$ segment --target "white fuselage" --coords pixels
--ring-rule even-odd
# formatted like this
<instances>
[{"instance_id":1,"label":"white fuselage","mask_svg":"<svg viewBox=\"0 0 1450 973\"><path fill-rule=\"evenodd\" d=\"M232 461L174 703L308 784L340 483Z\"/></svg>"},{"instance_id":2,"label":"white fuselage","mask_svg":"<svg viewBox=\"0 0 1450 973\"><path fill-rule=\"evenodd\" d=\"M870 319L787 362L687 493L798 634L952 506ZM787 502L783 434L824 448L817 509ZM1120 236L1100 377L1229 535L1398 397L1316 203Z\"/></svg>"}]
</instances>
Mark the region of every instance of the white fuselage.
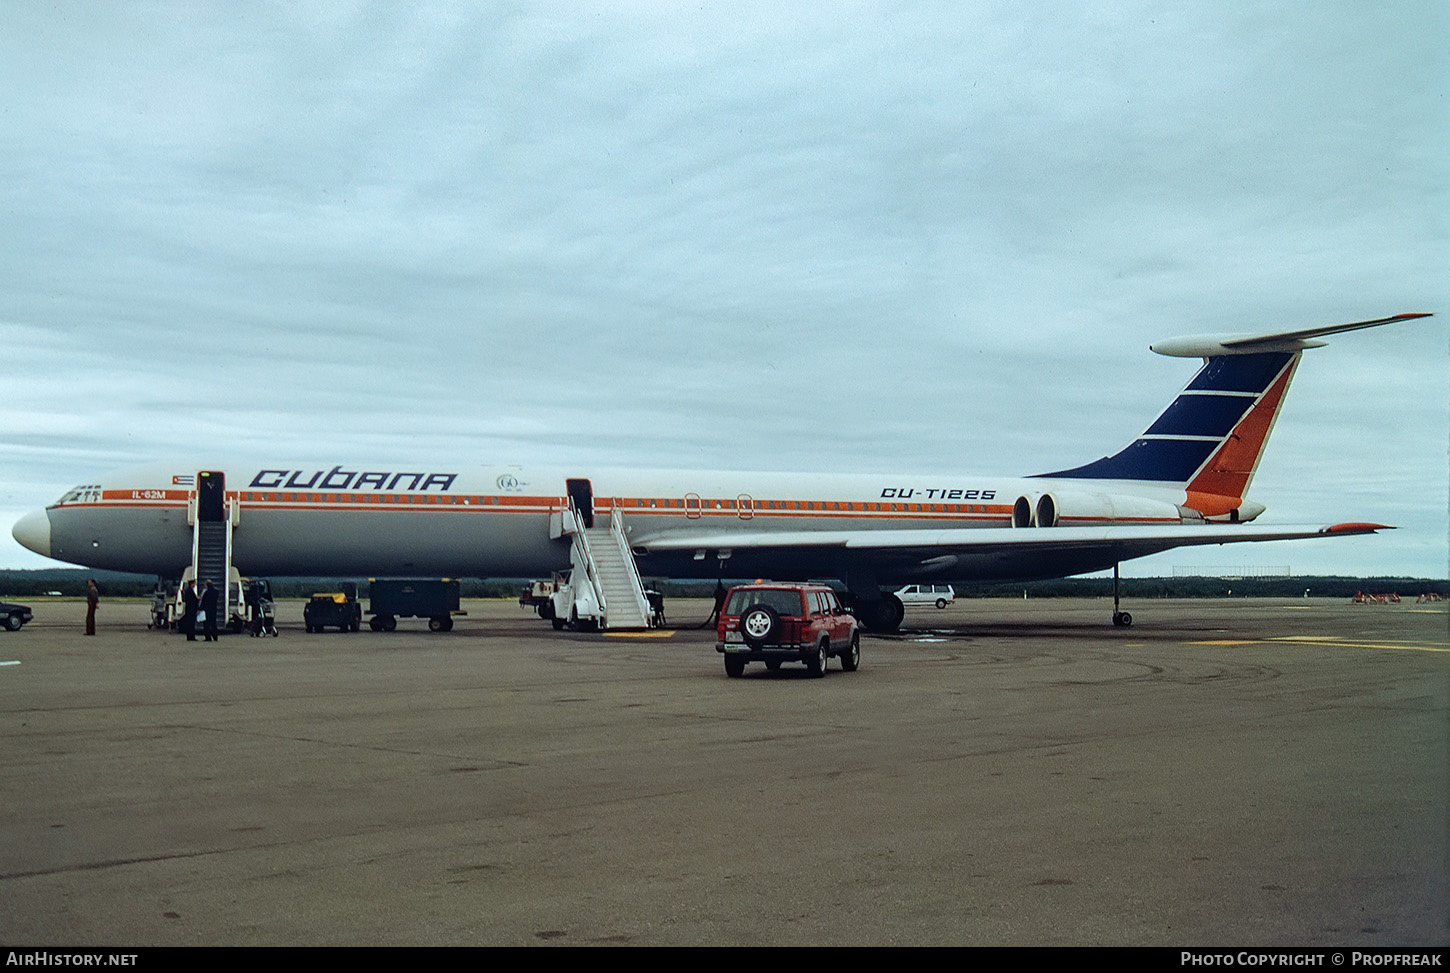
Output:
<instances>
[{"instance_id":1,"label":"white fuselage","mask_svg":"<svg viewBox=\"0 0 1450 973\"><path fill-rule=\"evenodd\" d=\"M584 482L595 516L607 518L617 507L637 550L659 540L758 531L858 531L1011 527L1014 502L1054 491L1067 498L1117 492L1118 483L952 475L825 475L729 472L607 471L584 475L573 471L509 467L439 471L326 464L262 469L211 467L226 473L226 497L236 505L232 563L246 576L371 575L517 577L542 575L569 566L569 542L559 537L557 518L570 498L566 481ZM193 469L152 465L118 472L72 490L45 511L50 557L90 567L176 576L191 562ZM839 552L807 550L764 556L741 550L727 567L687 549L642 555L640 572L661 577L769 576L840 577L848 568ZM1113 511L1075 517L1065 509L1063 523L1175 524L1183 490L1137 484L1126 508L1120 493ZM901 565L872 567L881 584L927 577L964 580L1061 574L1104 567L1058 562L1035 567L1018 564L962 563L954 571Z\"/></svg>"}]
</instances>

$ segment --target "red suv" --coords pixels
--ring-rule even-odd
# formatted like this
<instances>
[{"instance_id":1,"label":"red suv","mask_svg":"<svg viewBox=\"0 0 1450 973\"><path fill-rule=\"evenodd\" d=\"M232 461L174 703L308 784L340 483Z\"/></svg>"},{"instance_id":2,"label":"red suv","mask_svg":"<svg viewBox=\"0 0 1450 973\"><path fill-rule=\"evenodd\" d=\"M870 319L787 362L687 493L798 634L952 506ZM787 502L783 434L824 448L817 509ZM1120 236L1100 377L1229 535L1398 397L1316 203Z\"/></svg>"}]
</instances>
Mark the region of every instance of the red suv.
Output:
<instances>
[{"instance_id":1,"label":"red suv","mask_svg":"<svg viewBox=\"0 0 1450 973\"><path fill-rule=\"evenodd\" d=\"M839 657L843 671L854 671L859 667L860 645L857 620L842 607L831 587L811 584L758 584L731 588L719 615L716 650L723 654L726 673L731 677L741 676L748 661L763 661L769 670L777 670L783 661L803 661L813 676L824 676L829 657Z\"/></svg>"}]
</instances>

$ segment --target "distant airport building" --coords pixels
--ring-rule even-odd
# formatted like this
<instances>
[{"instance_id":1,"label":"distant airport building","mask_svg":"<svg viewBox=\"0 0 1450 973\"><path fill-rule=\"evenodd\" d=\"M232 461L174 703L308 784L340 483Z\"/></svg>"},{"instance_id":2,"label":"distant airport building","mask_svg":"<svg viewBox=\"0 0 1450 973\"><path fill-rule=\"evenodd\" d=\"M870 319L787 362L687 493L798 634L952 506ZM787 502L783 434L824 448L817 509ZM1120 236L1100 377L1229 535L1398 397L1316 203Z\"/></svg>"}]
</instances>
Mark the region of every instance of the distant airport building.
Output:
<instances>
[{"instance_id":1,"label":"distant airport building","mask_svg":"<svg viewBox=\"0 0 1450 973\"><path fill-rule=\"evenodd\" d=\"M1288 578L1292 576L1291 565L1240 565L1236 566L1174 566L1173 577L1201 577L1227 580Z\"/></svg>"}]
</instances>

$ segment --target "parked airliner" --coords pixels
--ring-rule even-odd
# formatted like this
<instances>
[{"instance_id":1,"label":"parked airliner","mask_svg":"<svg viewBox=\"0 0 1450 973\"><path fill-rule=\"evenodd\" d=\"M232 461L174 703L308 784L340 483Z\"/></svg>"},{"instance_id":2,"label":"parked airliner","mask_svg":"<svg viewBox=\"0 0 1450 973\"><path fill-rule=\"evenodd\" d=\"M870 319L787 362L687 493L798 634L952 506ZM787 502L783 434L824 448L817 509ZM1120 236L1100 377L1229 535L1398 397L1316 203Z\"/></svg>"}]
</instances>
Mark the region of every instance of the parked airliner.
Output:
<instances>
[{"instance_id":1,"label":"parked airliner","mask_svg":"<svg viewBox=\"0 0 1450 973\"><path fill-rule=\"evenodd\" d=\"M1033 579L1086 573L1181 546L1364 534L1383 528L1370 522L1281 528L1249 524L1266 508L1246 495L1302 351L1326 344L1318 337L1430 316L1408 313L1369 321L1260 334L1179 338L1150 346L1160 354L1204 359L1196 374L1142 435L1113 455L1068 469L1016 479L963 474L859 475L556 469L423 467L326 462L252 467L171 462L110 473L69 490L55 503L17 521L12 534L31 551L74 564L177 578L192 561L199 480L215 485L233 523L232 562L242 573L255 576L323 575L529 577L570 566L567 518L616 517L642 574L649 577L836 579L848 589L864 622L880 630L900 624L902 604L882 588L920 581L966 583L988 579Z\"/></svg>"}]
</instances>

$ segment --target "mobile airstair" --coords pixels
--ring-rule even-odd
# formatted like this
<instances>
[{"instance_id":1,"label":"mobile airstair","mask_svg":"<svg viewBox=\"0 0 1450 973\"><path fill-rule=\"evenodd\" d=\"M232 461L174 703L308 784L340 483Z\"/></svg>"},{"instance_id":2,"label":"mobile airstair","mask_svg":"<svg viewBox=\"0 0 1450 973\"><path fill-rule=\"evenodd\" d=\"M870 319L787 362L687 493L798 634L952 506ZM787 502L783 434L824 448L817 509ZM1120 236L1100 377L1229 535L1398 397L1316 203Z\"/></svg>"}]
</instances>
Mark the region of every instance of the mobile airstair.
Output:
<instances>
[{"instance_id":1,"label":"mobile airstair","mask_svg":"<svg viewBox=\"0 0 1450 973\"><path fill-rule=\"evenodd\" d=\"M235 594L240 580L239 572L232 565L232 534L239 520L240 510L238 498L226 496L224 473L212 471L202 471L197 474L195 487L189 498L188 515L193 531L191 563L183 575L182 581L196 580L198 596L209 579L218 593L217 628L225 628L234 610L240 610Z\"/></svg>"},{"instance_id":2,"label":"mobile airstair","mask_svg":"<svg viewBox=\"0 0 1450 973\"><path fill-rule=\"evenodd\" d=\"M577 627L582 624L610 630L639 630L652 628L653 613L629 543L619 502L613 502L607 525L590 526L595 518L584 514L570 497L560 519L561 534L571 537L571 575L566 600L570 602L567 614L559 614L562 605L556 605L556 616Z\"/></svg>"}]
</instances>

